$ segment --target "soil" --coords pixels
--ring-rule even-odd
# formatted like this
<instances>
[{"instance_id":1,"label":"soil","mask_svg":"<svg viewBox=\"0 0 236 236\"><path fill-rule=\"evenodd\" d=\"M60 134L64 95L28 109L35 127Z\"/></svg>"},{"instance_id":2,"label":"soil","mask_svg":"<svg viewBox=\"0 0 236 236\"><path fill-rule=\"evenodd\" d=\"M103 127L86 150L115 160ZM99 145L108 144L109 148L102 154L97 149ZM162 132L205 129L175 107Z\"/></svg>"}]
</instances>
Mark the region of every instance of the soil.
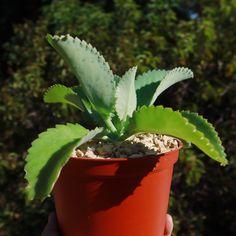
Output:
<instances>
[{"instance_id":1,"label":"soil","mask_svg":"<svg viewBox=\"0 0 236 236\"><path fill-rule=\"evenodd\" d=\"M179 147L179 143L177 139L169 136L148 133L139 134L132 136L124 141L118 141L112 142L104 141L98 140L100 141L92 141L82 145L73 152L73 157L94 158L116 158L123 157L134 158L146 156L151 156L171 151Z\"/></svg>"}]
</instances>

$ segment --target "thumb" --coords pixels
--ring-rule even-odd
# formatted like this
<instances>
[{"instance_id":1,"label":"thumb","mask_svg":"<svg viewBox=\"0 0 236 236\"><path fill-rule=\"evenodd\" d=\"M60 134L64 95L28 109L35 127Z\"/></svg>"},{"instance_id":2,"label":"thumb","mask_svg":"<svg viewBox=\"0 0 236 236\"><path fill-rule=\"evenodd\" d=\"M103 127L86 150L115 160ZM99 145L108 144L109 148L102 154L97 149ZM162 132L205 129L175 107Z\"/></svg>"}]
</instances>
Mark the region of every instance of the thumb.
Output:
<instances>
[{"instance_id":1,"label":"thumb","mask_svg":"<svg viewBox=\"0 0 236 236\"><path fill-rule=\"evenodd\" d=\"M173 221L172 217L168 214L166 216L166 222L165 227L164 236L171 236L173 229Z\"/></svg>"}]
</instances>

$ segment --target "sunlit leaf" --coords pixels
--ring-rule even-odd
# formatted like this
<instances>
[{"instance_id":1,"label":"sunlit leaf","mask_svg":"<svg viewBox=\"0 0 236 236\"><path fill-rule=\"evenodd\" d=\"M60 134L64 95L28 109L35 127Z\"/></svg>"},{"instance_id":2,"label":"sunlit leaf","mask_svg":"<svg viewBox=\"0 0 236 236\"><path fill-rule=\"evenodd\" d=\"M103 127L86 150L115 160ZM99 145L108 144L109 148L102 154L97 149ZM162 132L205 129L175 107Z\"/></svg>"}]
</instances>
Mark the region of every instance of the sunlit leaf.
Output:
<instances>
[{"instance_id":1,"label":"sunlit leaf","mask_svg":"<svg viewBox=\"0 0 236 236\"><path fill-rule=\"evenodd\" d=\"M161 106L153 107L155 106L147 107L144 106L133 114L133 116L130 120L128 130L129 136L138 133L146 132L170 135L190 142L197 146L201 150L210 157L215 160L219 162L223 165L227 164L226 155L220 141L217 137L217 134L213 127L204 119L196 114L192 115L185 115L188 113L184 112L184 116L178 111L174 111L170 108L165 108Z\"/></svg>"},{"instance_id":2,"label":"sunlit leaf","mask_svg":"<svg viewBox=\"0 0 236 236\"><path fill-rule=\"evenodd\" d=\"M89 44L77 38L78 37L74 38L68 35L62 36L54 36L48 35L47 37L48 41L56 50L63 58L70 67L76 76L80 83L86 95L95 108L101 115L106 117L110 115L114 105L115 83L114 76L108 64L96 49Z\"/></svg>"},{"instance_id":3,"label":"sunlit leaf","mask_svg":"<svg viewBox=\"0 0 236 236\"><path fill-rule=\"evenodd\" d=\"M59 175L62 168L66 163L69 159L71 155L73 150L78 144L84 136L88 135L88 130L84 128L78 124L69 124L65 125L58 125L54 128L51 128L44 132L40 134L38 138L32 143L32 147L28 150L28 154L26 159L27 163L25 167L26 174L26 178L28 182L27 192L29 199L38 198L43 199L49 195Z\"/></svg>"},{"instance_id":4,"label":"sunlit leaf","mask_svg":"<svg viewBox=\"0 0 236 236\"><path fill-rule=\"evenodd\" d=\"M116 93L116 101L115 105L116 111L120 119L121 120L125 120L127 116L131 117L133 113L136 108L137 101L135 87L134 80L135 82L135 76L137 69L137 67L132 67L134 68L129 69L119 81L117 86Z\"/></svg>"},{"instance_id":5,"label":"sunlit leaf","mask_svg":"<svg viewBox=\"0 0 236 236\"><path fill-rule=\"evenodd\" d=\"M44 96L44 101L48 103L66 103L76 107L83 111L84 111L84 106L79 95L80 94L75 93L72 89L60 84L57 84L50 87L49 88L46 92Z\"/></svg>"},{"instance_id":6,"label":"sunlit leaf","mask_svg":"<svg viewBox=\"0 0 236 236\"><path fill-rule=\"evenodd\" d=\"M151 102L150 105L153 105L158 96L164 91L168 88L174 84L183 80L184 80L188 79L193 78L193 73L190 69L182 67L177 67L172 70L168 71L167 75L165 77L160 83L160 84L155 92L155 93Z\"/></svg>"},{"instance_id":7,"label":"sunlit leaf","mask_svg":"<svg viewBox=\"0 0 236 236\"><path fill-rule=\"evenodd\" d=\"M154 95L162 79L164 79L166 74L169 72L165 70L151 70L149 71L144 73L138 76L135 82L136 91L137 97L137 106L140 107L144 105L150 105Z\"/></svg>"}]
</instances>

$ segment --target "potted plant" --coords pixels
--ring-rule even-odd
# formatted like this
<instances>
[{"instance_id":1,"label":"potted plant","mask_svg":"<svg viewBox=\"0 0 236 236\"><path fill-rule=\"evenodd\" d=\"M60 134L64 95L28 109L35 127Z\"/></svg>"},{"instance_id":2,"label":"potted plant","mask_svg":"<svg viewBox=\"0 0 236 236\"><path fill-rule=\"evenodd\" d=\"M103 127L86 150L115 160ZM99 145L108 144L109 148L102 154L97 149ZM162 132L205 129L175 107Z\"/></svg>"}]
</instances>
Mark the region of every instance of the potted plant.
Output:
<instances>
[{"instance_id":1,"label":"potted plant","mask_svg":"<svg viewBox=\"0 0 236 236\"><path fill-rule=\"evenodd\" d=\"M40 134L29 149L25 169L28 183L27 190L29 199L37 198L44 199L52 193L55 201L57 216L62 234L66 236L109 236L113 235L158 236L163 236L165 219L168 203L173 167L178 158L179 149L183 146L180 140L191 142L211 158L223 165L228 163L220 140L212 125L205 119L197 114L186 111L174 111L170 108L153 105L158 96L166 89L177 82L194 77L192 71L182 67L171 70L152 70L140 75L135 80L137 67L130 68L122 77L114 75L109 66L100 53L88 43L68 35L62 36L55 36L47 35L47 40L63 58L72 70L79 82L78 86L69 88L63 85L55 85L49 88L44 97L44 101L48 103L67 103L83 111L88 120L93 122L95 129L89 130L78 124L57 125ZM148 154L144 151L142 158L137 151L138 146L147 147L134 139L146 139L148 135L155 139L161 136L163 142L170 142L170 148L164 153L156 151ZM131 150L131 159L120 152L115 156L108 151L103 158L88 158L86 152L90 147L102 147L111 145L121 147L125 142ZM84 154L78 156L78 152Z\"/></svg>"}]
</instances>

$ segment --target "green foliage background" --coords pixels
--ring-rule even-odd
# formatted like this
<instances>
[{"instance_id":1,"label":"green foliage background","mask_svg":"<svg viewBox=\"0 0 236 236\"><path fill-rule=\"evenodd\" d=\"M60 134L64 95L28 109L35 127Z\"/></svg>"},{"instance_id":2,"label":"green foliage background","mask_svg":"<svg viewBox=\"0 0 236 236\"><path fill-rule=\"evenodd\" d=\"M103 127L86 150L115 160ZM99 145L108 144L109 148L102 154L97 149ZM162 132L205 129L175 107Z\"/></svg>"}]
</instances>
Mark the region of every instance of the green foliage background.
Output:
<instances>
[{"instance_id":1,"label":"green foliage background","mask_svg":"<svg viewBox=\"0 0 236 236\"><path fill-rule=\"evenodd\" d=\"M69 33L88 41L104 54L115 73L122 74L131 66L138 65L138 73L153 68L172 68L176 66L187 66L195 72L195 79L174 86L158 99L158 103L178 109L189 109L203 115L213 123L222 138L230 163L227 167L221 167L196 150L185 149L175 169L171 195L169 212L173 215L175 223L174 235L189 236L210 235L234 235L236 231L236 212L233 206L236 201L235 187L236 171L236 147L235 143L236 133L236 33L236 2L229 0L212 1L208 0L192 1L171 0L167 1L159 0L135 0L93 1L63 0L41 1L35 2L33 14L30 19L11 20L13 16L5 10L0 21L2 49L0 56L0 188L0 236L39 235L47 220L48 212L53 210L52 200L49 199L42 203L36 201L26 202L24 188L25 184L23 167L26 151L37 134L56 123L64 123L68 121L81 121L81 115L72 108L65 106L43 104L42 96L47 87L55 83L62 83L66 85L74 85L76 80L45 39L46 33L57 34ZM12 29L7 33L6 27L8 22L12 23Z\"/></svg>"}]
</instances>

